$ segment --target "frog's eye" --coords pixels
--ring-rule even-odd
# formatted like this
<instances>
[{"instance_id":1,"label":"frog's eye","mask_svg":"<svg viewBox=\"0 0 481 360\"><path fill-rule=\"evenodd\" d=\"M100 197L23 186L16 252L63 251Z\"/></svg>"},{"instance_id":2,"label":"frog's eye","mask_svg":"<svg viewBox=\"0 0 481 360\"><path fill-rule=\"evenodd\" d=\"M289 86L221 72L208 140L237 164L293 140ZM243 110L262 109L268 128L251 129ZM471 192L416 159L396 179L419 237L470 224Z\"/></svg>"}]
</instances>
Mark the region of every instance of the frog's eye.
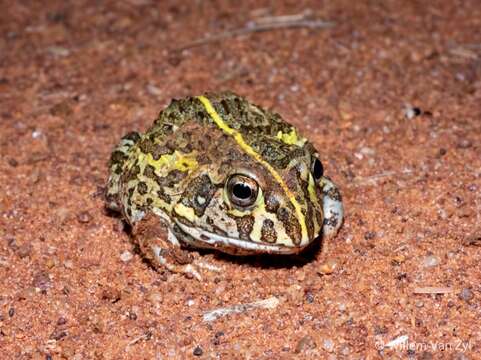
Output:
<instances>
[{"instance_id":1,"label":"frog's eye","mask_svg":"<svg viewBox=\"0 0 481 360\"><path fill-rule=\"evenodd\" d=\"M323 170L324 172L323 166L321 162L318 158L315 158L313 164L312 162L312 167L311 171L314 179L316 180L314 181L319 181L323 175Z\"/></svg>"},{"instance_id":2,"label":"frog's eye","mask_svg":"<svg viewBox=\"0 0 481 360\"><path fill-rule=\"evenodd\" d=\"M256 181L251 178L244 175L235 174L230 177L227 182L226 187L227 194L231 202L235 205L241 207L247 207L252 205L256 201L258 193L259 187Z\"/></svg>"}]
</instances>

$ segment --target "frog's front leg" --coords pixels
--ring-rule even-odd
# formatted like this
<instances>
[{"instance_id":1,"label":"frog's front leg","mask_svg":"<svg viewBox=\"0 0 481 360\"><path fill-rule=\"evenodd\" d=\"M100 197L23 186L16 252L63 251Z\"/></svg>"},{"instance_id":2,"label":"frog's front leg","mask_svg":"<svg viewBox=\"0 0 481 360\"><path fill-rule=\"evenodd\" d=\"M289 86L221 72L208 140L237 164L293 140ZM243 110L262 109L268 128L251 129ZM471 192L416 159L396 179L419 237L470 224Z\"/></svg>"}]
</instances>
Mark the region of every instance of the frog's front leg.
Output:
<instances>
[{"instance_id":1,"label":"frog's front leg","mask_svg":"<svg viewBox=\"0 0 481 360\"><path fill-rule=\"evenodd\" d=\"M143 255L157 268L165 268L174 273L181 273L192 276L201 281L202 279L196 267L193 263L193 256L187 251L181 248L179 243L166 222L161 218L149 212L143 219L134 224L132 233L136 242L137 242Z\"/></svg>"},{"instance_id":2,"label":"frog's front leg","mask_svg":"<svg viewBox=\"0 0 481 360\"><path fill-rule=\"evenodd\" d=\"M323 232L323 237L326 239L330 238L336 235L343 222L344 211L343 206L341 195L337 187L330 179L326 177L322 177L320 181L320 185L322 189L323 197L323 206L324 220L322 232Z\"/></svg>"}]
</instances>

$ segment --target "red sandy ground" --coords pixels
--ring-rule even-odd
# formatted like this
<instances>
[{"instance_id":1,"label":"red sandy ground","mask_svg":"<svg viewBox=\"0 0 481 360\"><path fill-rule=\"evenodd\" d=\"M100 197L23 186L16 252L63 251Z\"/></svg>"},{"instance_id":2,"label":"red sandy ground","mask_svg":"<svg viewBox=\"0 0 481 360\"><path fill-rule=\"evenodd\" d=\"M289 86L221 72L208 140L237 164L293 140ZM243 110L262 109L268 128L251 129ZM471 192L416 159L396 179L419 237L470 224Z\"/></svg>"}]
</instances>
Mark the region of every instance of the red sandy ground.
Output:
<instances>
[{"instance_id":1,"label":"red sandy ground","mask_svg":"<svg viewBox=\"0 0 481 360\"><path fill-rule=\"evenodd\" d=\"M0 17L0 357L7 359L32 359L277 358L373 359L378 358L454 359L481 359L481 238L481 41L481 3L477 1L282 1L248 1L234 7L234 2L129 0L122 2L4 1ZM345 199L346 219L340 235L302 262L280 258L239 260L206 252L199 257L223 269L220 273L205 273L204 283L177 275L159 273L142 260L118 219L106 213L100 193L106 179L109 154L121 136L130 130L144 130L171 98L227 88L237 92L266 107L272 107L307 134L321 152L326 171L339 185ZM309 10L312 17L336 22L330 29L284 29L233 37L178 52L179 46L204 37L244 26L248 21L262 17L299 14ZM206 322L202 318L204 311L264 299L275 296L280 302L275 309L256 309ZM416 288L443 287L441 294L416 294ZM421 114L410 119L405 117L405 106L419 107ZM403 345L385 348L386 343L407 335ZM134 257L120 259L126 250Z\"/></svg>"}]
</instances>

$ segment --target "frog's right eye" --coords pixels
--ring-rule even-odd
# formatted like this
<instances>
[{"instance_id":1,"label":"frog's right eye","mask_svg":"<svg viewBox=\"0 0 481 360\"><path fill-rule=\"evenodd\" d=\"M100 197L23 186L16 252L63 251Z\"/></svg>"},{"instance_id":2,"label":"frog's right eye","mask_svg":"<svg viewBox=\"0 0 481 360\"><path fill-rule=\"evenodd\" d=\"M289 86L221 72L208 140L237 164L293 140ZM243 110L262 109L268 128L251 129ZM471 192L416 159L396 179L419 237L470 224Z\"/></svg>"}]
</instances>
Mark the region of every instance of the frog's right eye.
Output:
<instances>
[{"instance_id":1,"label":"frog's right eye","mask_svg":"<svg viewBox=\"0 0 481 360\"><path fill-rule=\"evenodd\" d=\"M226 189L228 197L231 203L236 206L244 208L248 207L254 204L257 198L259 187L255 180L247 176L238 174L233 174L228 180L226 184Z\"/></svg>"}]
</instances>

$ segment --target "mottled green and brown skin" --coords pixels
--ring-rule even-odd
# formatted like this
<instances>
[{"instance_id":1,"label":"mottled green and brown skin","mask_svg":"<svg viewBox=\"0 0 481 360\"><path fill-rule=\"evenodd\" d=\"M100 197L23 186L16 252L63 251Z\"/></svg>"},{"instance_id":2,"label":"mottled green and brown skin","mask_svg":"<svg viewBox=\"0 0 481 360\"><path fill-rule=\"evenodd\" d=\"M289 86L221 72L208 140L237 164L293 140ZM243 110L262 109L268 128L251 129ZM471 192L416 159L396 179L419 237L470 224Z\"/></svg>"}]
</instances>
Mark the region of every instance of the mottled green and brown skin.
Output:
<instances>
[{"instance_id":1,"label":"mottled green and brown skin","mask_svg":"<svg viewBox=\"0 0 481 360\"><path fill-rule=\"evenodd\" d=\"M277 114L265 110L232 93L226 92L172 101L159 115L152 126L145 134L131 133L123 138L112 154L107 192L107 203L109 207L120 212L133 227L133 232L143 251L155 264L164 266L173 271L196 273L179 249L183 246L210 248L233 254L272 253L282 254L299 252L321 234L328 236L334 235L342 224L343 210L340 195L333 183L322 175L322 170L313 171L318 155L312 144L298 135L296 130ZM252 197L246 204L237 198L239 181L245 181Z\"/></svg>"}]
</instances>

